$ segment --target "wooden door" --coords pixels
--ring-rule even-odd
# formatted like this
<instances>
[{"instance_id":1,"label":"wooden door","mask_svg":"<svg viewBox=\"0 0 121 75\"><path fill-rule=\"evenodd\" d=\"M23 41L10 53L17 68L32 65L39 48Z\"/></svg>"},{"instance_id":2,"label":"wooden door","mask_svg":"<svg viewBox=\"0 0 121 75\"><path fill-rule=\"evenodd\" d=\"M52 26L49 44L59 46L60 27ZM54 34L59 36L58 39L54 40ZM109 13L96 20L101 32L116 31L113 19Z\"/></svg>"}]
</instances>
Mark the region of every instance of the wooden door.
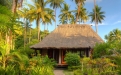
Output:
<instances>
[{"instance_id":1,"label":"wooden door","mask_svg":"<svg viewBox=\"0 0 121 75\"><path fill-rule=\"evenodd\" d=\"M64 59L66 54L66 50L62 50L61 54L62 52L61 57L61 63L64 64L65 64L65 60Z\"/></svg>"}]
</instances>

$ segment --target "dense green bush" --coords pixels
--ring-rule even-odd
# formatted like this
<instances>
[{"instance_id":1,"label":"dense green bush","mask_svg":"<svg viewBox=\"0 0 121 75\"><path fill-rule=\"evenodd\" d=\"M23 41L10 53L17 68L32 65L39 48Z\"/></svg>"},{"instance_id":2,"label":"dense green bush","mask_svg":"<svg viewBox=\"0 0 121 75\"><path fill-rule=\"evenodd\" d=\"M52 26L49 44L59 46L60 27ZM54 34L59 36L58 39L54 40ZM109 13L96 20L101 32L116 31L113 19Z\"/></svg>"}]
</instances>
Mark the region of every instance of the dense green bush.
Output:
<instances>
[{"instance_id":1,"label":"dense green bush","mask_svg":"<svg viewBox=\"0 0 121 75\"><path fill-rule=\"evenodd\" d=\"M111 58L116 65L117 65L116 68L118 71L118 75L121 75L121 54L120 53L116 53L118 54L115 54L115 56L111 56Z\"/></svg>"},{"instance_id":2,"label":"dense green bush","mask_svg":"<svg viewBox=\"0 0 121 75\"><path fill-rule=\"evenodd\" d=\"M64 59L68 65L69 70L70 69L74 69L79 67L78 66L80 65L80 57L78 53L74 53L68 52L66 55L66 57Z\"/></svg>"},{"instance_id":3,"label":"dense green bush","mask_svg":"<svg viewBox=\"0 0 121 75\"><path fill-rule=\"evenodd\" d=\"M82 62L81 67L80 69L77 69L73 71L74 73L74 75L117 75L117 72L116 65L113 63L112 62L109 58L101 58L95 59L83 58L81 62Z\"/></svg>"},{"instance_id":4,"label":"dense green bush","mask_svg":"<svg viewBox=\"0 0 121 75\"><path fill-rule=\"evenodd\" d=\"M0 54L1 52L0 57L0 75L54 75L53 72L53 68L54 70L53 66L55 65L55 61L51 59L50 60L47 56L41 57L43 56L36 56L32 58L28 58L28 56L20 53L20 52L16 50L14 51L10 51L10 52L9 54L5 54L7 53L3 51L6 51L1 49L3 48L0 48Z\"/></svg>"},{"instance_id":5,"label":"dense green bush","mask_svg":"<svg viewBox=\"0 0 121 75\"><path fill-rule=\"evenodd\" d=\"M111 49L111 47L110 43L99 43L101 44L96 44L93 51L92 57L95 58L99 58L106 55L107 55L111 54L109 53Z\"/></svg>"},{"instance_id":6,"label":"dense green bush","mask_svg":"<svg viewBox=\"0 0 121 75\"><path fill-rule=\"evenodd\" d=\"M54 75L53 70L54 68L52 67L56 64L54 60L48 58L48 56L43 57L40 56L34 57L30 60L31 68L29 71L28 69L29 75Z\"/></svg>"}]
</instances>

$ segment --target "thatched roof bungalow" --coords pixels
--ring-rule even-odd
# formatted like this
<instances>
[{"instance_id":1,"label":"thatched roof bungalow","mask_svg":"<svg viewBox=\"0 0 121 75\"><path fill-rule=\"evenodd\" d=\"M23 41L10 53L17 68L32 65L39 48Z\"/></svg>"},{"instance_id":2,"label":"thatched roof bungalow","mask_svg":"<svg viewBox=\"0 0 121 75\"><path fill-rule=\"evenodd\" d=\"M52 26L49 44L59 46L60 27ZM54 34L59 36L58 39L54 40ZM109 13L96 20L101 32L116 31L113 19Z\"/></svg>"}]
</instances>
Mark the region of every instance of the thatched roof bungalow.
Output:
<instances>
[{"instance_id":1,"label":"thatched roof bungalow","mask_svg":"<svg viewBox=\"0 0 121 75\"><path fill-rule=\"evenodd\" d=\"M75 52L80 51L80 57L82 54L86 54L84 55L89 56L89 53L90 49L94 47L96 43L100 43L103 42L103 41L97 33L92 29L90 25L84 24L80 24L82 25L76 24L78 25L60 25L53 31L40 42L30 47L35 50L40 50L42 54L46 54L44 53L49 54L47 55L51 58L53 58L58 61L59 65L60 64L64 63L64 55L66 54L66 50L69 50Z\"/></svg>"}]
</instances>

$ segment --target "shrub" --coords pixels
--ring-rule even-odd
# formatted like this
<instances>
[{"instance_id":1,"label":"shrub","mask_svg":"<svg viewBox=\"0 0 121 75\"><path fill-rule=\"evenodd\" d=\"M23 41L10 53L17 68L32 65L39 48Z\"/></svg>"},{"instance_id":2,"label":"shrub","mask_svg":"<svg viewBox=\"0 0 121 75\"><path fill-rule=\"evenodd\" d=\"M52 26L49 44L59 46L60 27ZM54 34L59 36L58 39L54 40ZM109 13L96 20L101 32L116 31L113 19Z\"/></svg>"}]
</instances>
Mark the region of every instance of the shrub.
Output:
<instances>
[{"instance_id":1,"label":"shrub","mask_svg":"<svg viewBox=\"0 0 121 75\"><path fill-rule=\"evenodd\" d=\"M77 65L78 67L80 64L80 55L79 57L78 53L74 53L68 52L66 55L65 59L64 59L68 65L69 67L68 68L72 69L70 68L74 69L73 68L75 69Z\"/></svg>"},{"instance_id":2,"label":"shrub","mask_svg":"<svg viewBox=\"0 0 121 75\"><path fill-rule=\"evenodd\" d=\"M99 43L101 44L96 44L95 48L94 46L93 55L92 54L93 58L99 58L106 55L109 55L110 49L111 51L111 47L110 43Z\"/></svg>"},{"instance_id":3,"label":"shrub","mask_svg":"<svg viewBox=\"0 0 121 75\"><path fill-rule=\"evenodd\" d=\"M113 57L114 59L114 63L117 65L118 75L121 75L121 54L119 54Z\"/></svg>"},{"instance_id":4,"label":"shrub","mask_svg":"<svg viewBox=\"0 0 121 75\"><path fill-rule=\"evenodd\" d=\"M55 64L55 60L54 62L51 58L50 60L46 55L45 57L37 56L38 57L33 57L30 62L31 64L31 68L29 72L31 72L28 74L35 75L54 75L53 70L54 68L53 67Z\"/></svg>"},{"instance_id":5,"label":"shrub","mask_svg":"<svg viewBox=\"0 0 121 75\"><path fill-rule=\"evenodd\" d=\"M116 65L113 63L111 62L113 61L108 58L104 58L92 59L91 60L88 58L83 58L82 63L83 61L83 66L82 64L80 69L77 69L73 71L74 73L74 75L117 75L117 74ZM119 72L121 70L120 68L119 70L119 66L118 69L119 71L118 72L120 73L118 75L120 75L121 72ZM120 64L120 61L119 62Z\"/></svg>"}]
</instances>

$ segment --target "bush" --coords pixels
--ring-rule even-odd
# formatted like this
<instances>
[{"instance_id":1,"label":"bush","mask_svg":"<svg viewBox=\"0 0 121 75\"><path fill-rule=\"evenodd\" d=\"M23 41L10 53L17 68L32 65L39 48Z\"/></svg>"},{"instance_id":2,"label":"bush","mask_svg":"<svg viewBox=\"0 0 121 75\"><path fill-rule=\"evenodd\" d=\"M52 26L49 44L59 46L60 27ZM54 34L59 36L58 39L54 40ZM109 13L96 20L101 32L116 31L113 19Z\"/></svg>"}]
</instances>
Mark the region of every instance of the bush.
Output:
<instances>
[{"instance_id":1,"label":"bush","mask_svg":"<svg viewBox=\"0 0 121 75\"><path fill-rule=\"evenodd\" d=\"M114 62L117 66L118 74L119 75L121 75L121 54L117 54L119 55L113 56Z\"/></svg>"},{"instance_id":2,"label":"bush","mask_svg":"<svg viewBox=\"0 0 121 75\"><path fill-rule=\"evenodd\" d=\"M78 70L74 70L74 75L85 75L79 70L81 69L76 69Z\"/></svg>"},{"instance_id":3,"label":"bush","mask_svg":"<svg viewBox=\"0 0 121 75\"><path fill-rule=\"evenodd\" d=\"M83 66L82 64L80 69L77 69L73 71L74 73L74 75L117 75L117 74L116 65L113 63L111 62L113 61L108 58L101 58L95 59L83 58L82 63L83 61ZM118 70L119 74L118 75L120 75L120 72L119 72L121 69L118 69L119 71ZM119 62L120 64L120 61Z\"/></svg>"},{"instance_id":4,"label":"bush","mask_svg":"<svg viewBox=\"0 0 121 75\"><path fill-rule=\"evenodd\" d=\"M53 62L53 60L48 58L48 56L43 57L39 56L35 57L33 57L30 61L31 65L31 69L29 71L30 73L28 74L35 75L54 75L53 70L54 68L52 67L56 64L54 60Z\"/></svg>"},{"instance_id":5,"label":"bush","mask_svg":"<svg viewBox=\"0 0 121 75\"><path fill-rule=\"evenodd\" d=\"M65 59L64 59L66 63L67 63L69 67L68 68L72 69L70 68L74 69L73 68L75 69L75 67L80 65L80 55L79 57L78 53L74 53L68 52L66 55Z\"/></svg>"},{"instance_id":6,"label":"bush","mask_svg":"<svg viewBox=\"0 0 121 75\"><path fill-rule=\"evenodd\" d=\"M94 46L93 55L92 54L93 58L99 58L103 56L111 54L110 53L111 47L110 43L106 42L108 43L104 43L96 44L95 48Z\"/></svg>"}]
</instances>

